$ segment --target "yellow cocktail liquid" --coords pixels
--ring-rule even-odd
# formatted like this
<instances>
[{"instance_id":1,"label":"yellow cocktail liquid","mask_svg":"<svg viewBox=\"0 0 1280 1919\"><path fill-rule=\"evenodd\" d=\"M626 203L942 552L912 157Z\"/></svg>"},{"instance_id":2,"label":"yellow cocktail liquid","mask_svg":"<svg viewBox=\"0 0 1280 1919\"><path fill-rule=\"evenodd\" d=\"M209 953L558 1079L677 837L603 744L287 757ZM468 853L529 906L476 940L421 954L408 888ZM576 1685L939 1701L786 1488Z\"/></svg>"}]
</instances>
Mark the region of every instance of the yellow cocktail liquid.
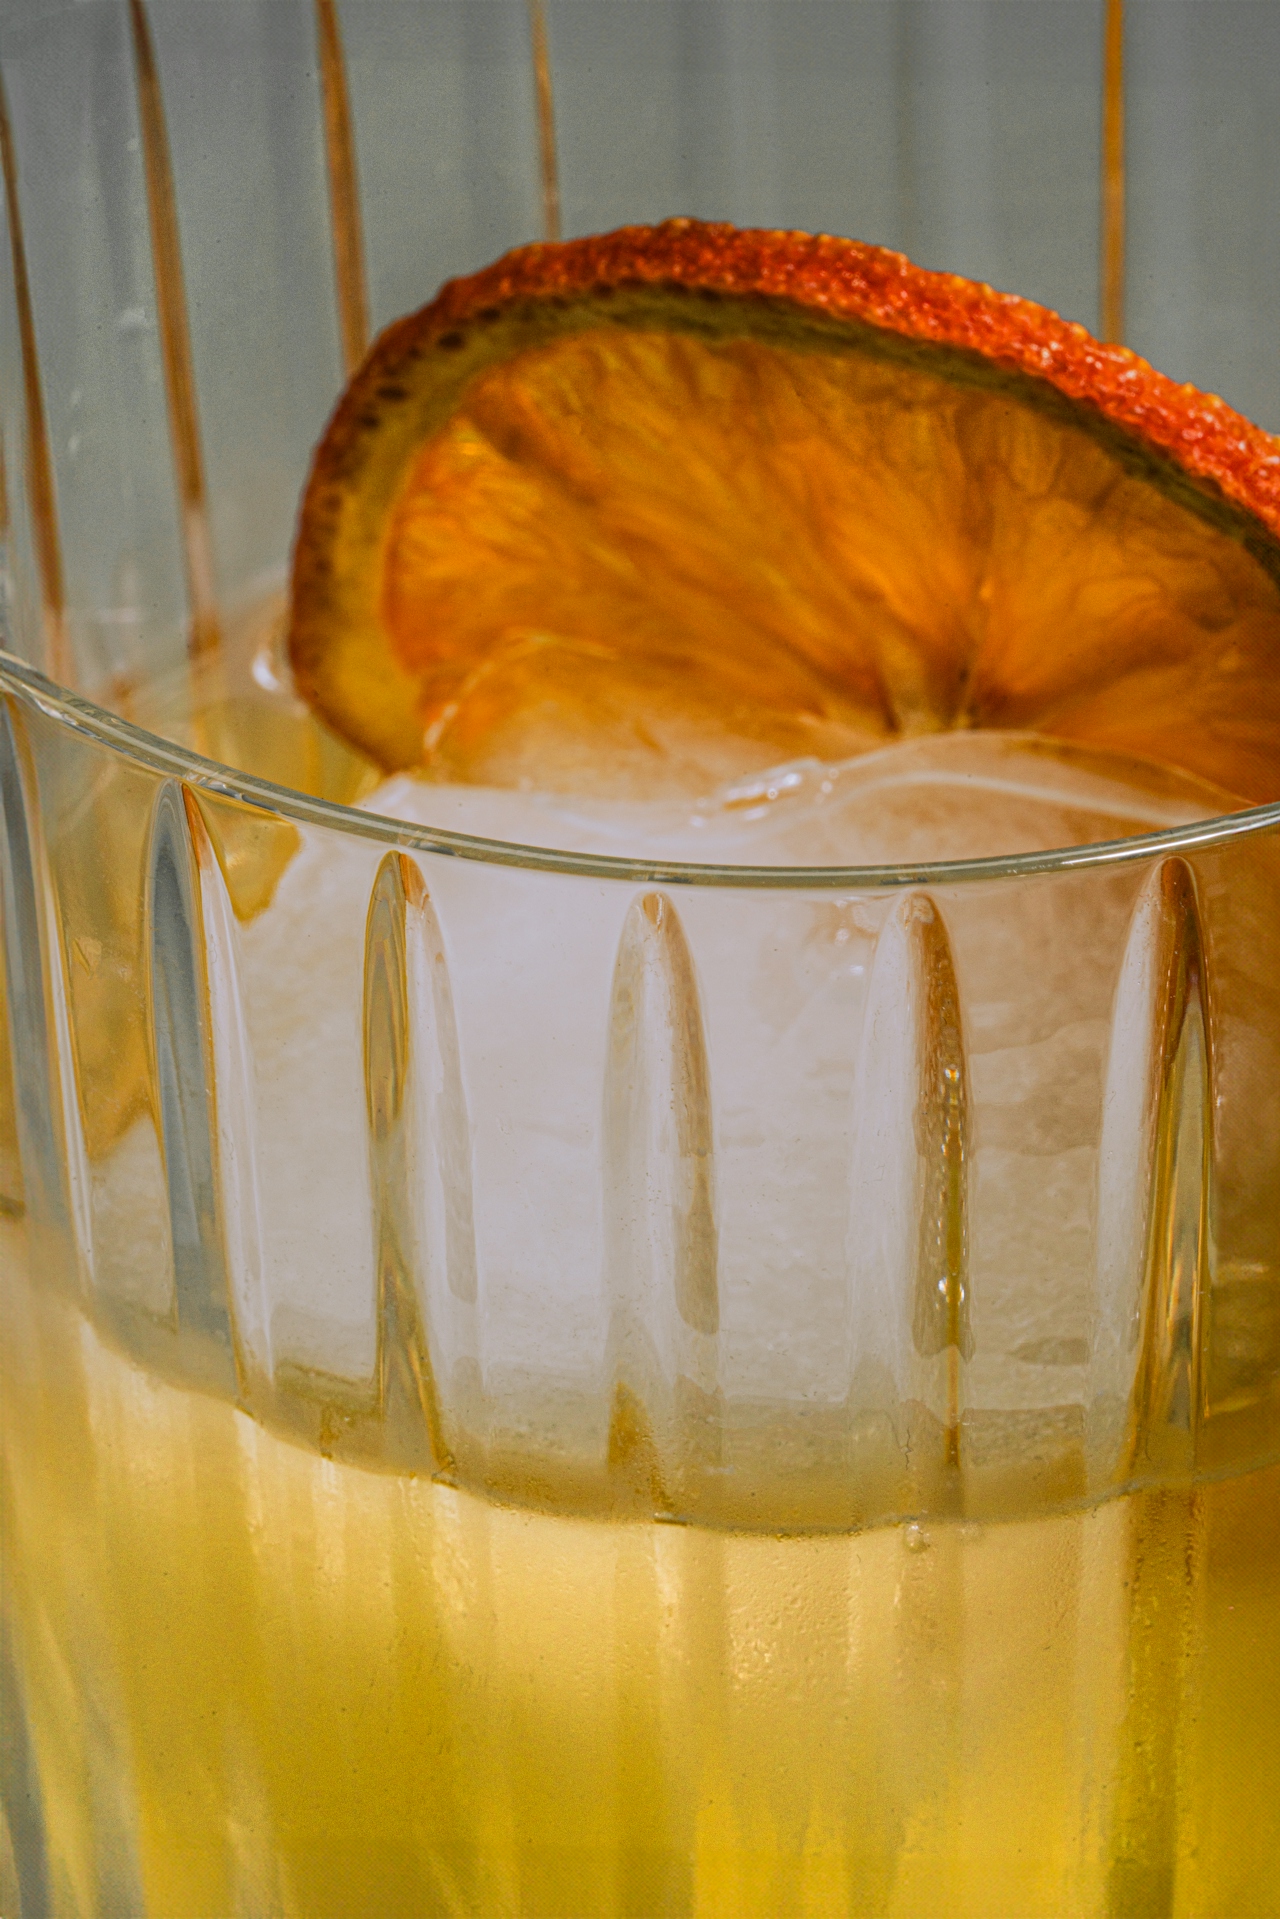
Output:
<instances>
[{"instance_id":1,"label":"yellow cocktail liquid","mask_svg":"<svg viewBox=\"0 0 1280 1919\"><path fill-rule=\"evenodd\" d=\"M642 1520L618 1524L502 1507L451 1487L335 1463L270 1433L221 1400L160 1382L103 1344L71 1305L48 1297L4 1341L6 1627L17 1679L7 1732L18 1824L43 1805L46 1907L52 1916L108 1912L167 1919L457 1915L906 1915L1024 1919L1051 1914L1253 1919L1280 1909L1280 1470L1128 1496L1021 1521L901 1523L850 1534L752 1536Z\"/></svg>"}]
</instances>

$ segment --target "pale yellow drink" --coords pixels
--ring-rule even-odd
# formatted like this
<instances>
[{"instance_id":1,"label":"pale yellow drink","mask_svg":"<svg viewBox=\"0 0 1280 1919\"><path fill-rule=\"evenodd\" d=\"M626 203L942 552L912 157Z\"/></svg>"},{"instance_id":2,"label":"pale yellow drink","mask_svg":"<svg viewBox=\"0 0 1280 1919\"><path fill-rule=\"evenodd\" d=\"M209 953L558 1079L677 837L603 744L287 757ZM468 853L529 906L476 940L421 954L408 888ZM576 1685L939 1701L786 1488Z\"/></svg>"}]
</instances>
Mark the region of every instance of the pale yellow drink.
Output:
<instances>
[{"instance_id":1,"label":"pale yellow drink","mask_svg":"<svg viewBox=\"0 0 1280 1919\"><path fill-rule=\"evenodd\" d=\"M44 1790L51 1914L199 1915L662 1914L1125 1915L1264 1915L1277 1910L1280 1845L1280 1471L1140 1494L1023 1521L912 1523L841 1535L756 1536L641 1520L619 1524L500 1506L447 1486L336 1464L276 1437L216 1398L163 1385L105 1346L70 1307L46 1301L23 1337L4 1337L5 1548L32 1752Z\"/></svg>"}]
</instances>

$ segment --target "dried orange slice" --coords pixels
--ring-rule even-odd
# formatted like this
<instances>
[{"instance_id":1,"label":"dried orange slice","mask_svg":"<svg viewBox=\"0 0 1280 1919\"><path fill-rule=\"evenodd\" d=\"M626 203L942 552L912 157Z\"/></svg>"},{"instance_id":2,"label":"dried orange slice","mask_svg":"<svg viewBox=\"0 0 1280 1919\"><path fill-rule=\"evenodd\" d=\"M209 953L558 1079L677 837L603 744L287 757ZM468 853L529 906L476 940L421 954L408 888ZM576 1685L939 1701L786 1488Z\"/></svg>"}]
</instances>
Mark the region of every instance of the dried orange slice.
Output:
<instances>
[{"instance_id":1,"label":"dried orange slice","mask_svg":"<svg viewBox=\"0 0 1280 1919\"><path fill-rule=\"evenodd\" d=\"M290 646L298 686L331 725L381 765L491 782L687 789L802 753L842 759L901 735L954 727L1014 728L1170 764L1255 802L1280 795L1280 443L1226 408L1034 305L845 240L678 222L513 253L384 332L346 392L318 451L305 497L295 553Z\"/></svg>"}]
</instances>

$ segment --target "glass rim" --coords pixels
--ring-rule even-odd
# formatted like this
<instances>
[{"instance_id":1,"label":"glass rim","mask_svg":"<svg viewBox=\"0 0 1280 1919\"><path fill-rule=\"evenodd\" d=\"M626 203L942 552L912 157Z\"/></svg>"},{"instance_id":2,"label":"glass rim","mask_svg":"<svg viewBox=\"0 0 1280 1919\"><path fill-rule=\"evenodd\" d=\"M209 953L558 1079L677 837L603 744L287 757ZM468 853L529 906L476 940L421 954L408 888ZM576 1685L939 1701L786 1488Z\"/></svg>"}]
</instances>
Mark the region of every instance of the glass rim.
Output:
<instances>
[{"instance_id":1,"label":"glass rim","mask_svg":"<svg viewBox=\"0 0 1280 1919\"><path fill-rule=\"evenodd\" d=\"M421 825L335 801L322 799L238 770L168 740L63 687L0 646L0 687L18 691L53 719L164 776L181 779L198 790L306 825L319 826L406 850L498 866L590 878L741 890L892 891L912 887L1013 879L1061 872L1127 866L1153 858L1224 845L1280 827L1280 802L1259 805L1156 832L1029 853L960 860L855 866L768 866L647 859L536 846Z\"/></svg>"}]
</instances>

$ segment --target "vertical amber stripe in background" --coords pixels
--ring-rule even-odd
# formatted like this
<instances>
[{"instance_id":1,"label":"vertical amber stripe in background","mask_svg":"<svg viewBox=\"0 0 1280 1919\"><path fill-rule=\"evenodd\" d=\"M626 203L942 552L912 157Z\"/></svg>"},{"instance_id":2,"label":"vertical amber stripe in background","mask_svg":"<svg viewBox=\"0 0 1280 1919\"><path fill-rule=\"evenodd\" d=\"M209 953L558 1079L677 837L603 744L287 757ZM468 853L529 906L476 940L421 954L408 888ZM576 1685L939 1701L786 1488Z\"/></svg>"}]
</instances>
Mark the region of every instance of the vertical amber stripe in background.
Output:
<instances>
[{"instance_id":1,"label":"vertical amber stripe in background","mask_svg":"<svg viewBox=\"0 0 1280 1919\"><path fill-rule=\"evenodd\" d=\"M214 655L220 650L221 636L214 585L211 543L189 325L170 153L154 49L142 0L129 0L157 306L157 316L168 403L170 433L179 498L184 563L191 618L189 645L193 660Z\"/></svg>"},{"instance_id":2,"label":"vertical amber stripe in background","mask_svg":"<svg viewBox=\"0 0 1280 1919\"><path fill-rule=\"evenodd\" d=\"M545 240L556 241L561 238L561 217L552 79L543 0L529 0L529 11L537 111Z\"/></svg>"},{"instance_id":3,"label":"vertical amber stripe in background","mask_svg":"<svg viewBox=\"0 0 1280 1919\"><path fill-rule=\"evenodd\" d=\"M334 0L315 0L336 291L345 371L349 378L362 359L368 341L369 327L361 213L349 97L339 24Z\"/></svg>"},{"instance_id":4,"label":"vertical amber stripe in background","mask_svg":"<svg viewBox=\"0 0 1280 1919\"><path fill-rule=\"evenodd\" d=\"M38 361L33 313L19 205L17 167L5 93L0 80L0 166L3 172L9 229L23 377L26 420L26 457L33 538L40 581L45 638L44 670L56 681L66 686L72 684L72 664L66 627L64 586L53 474Z\"/></svg>"},{"instance_id":5,"label":"vertical amber stripe in background","mask_svg":"<svg viewBox=\"0 0 1280 1919\"><path fill-rule=\"evenodd\" d=\"M1104 340L1122 342L1125 330L1125 106L1124 83L1124 0L1106 0L1103 78L1102 127L1100 335Z\"/></svg>"}]
</instances>

